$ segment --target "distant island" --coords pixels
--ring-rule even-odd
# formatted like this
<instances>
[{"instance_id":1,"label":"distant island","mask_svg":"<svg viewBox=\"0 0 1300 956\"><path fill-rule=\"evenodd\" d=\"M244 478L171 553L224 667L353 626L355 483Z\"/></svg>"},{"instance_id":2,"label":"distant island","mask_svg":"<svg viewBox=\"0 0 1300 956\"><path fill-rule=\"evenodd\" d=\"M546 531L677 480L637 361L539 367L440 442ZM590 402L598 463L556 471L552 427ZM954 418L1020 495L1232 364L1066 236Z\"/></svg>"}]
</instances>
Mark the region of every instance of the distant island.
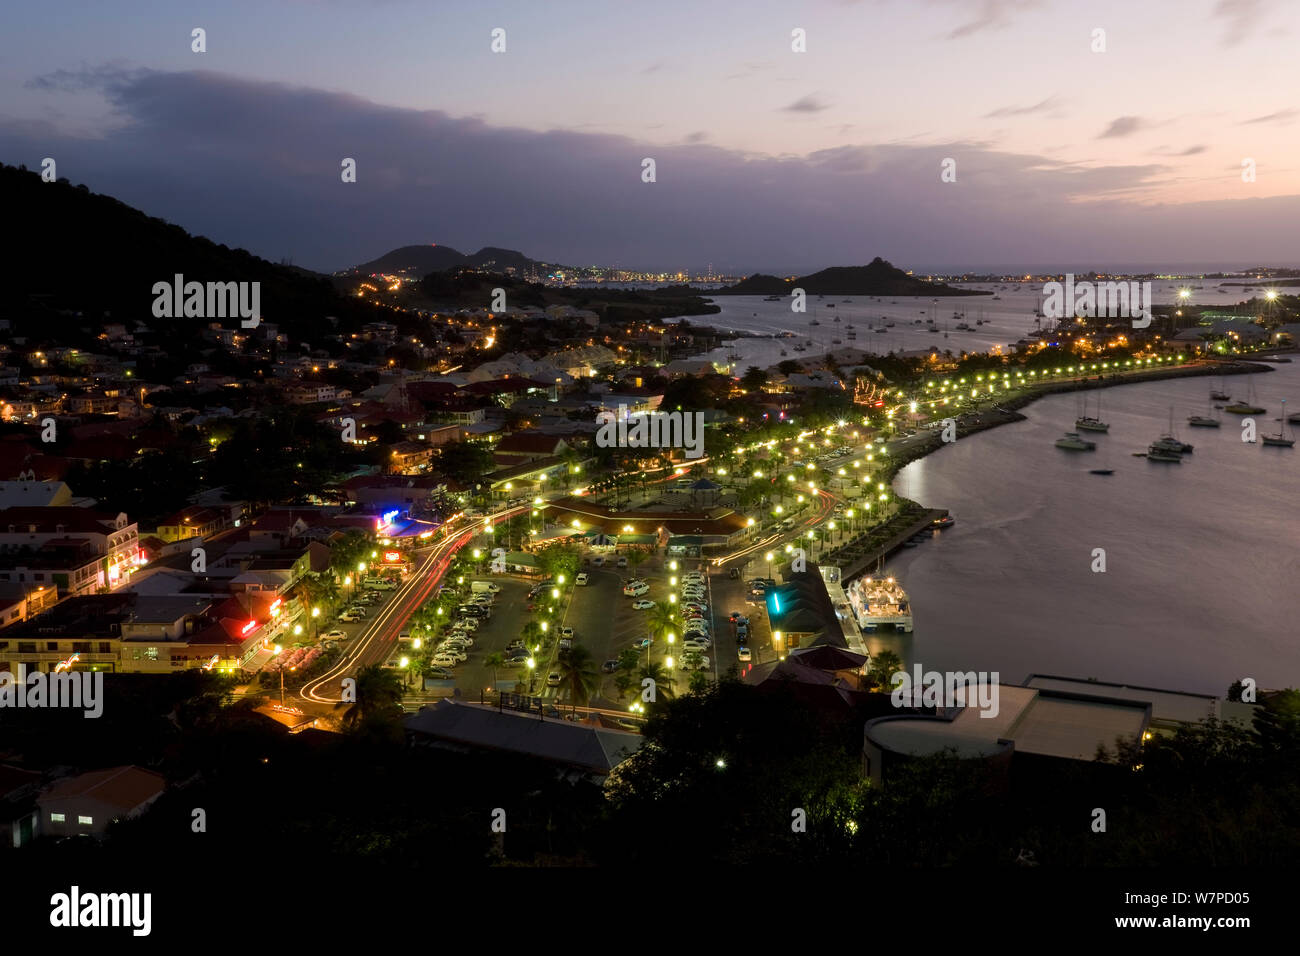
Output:
<instances>
[{"instance_id":1,"label":"distant island","mask_svg":"<svg viewBox=\"0 0 1300 956\"><path fill-rule=\"evenodd\" d=\"M400 247L342 273L375 274L403 274L417 276L459 268L466 268L503 274L515 273L523 277L533 272L545 276L549 271L571 269L567 266L535 260L517 251L496 247L485 247L468 256L447 245L427 244Z\"/></svg>"},{"instance_id":2,"label":"distant island","mask_svg":"<svg viewBox=\"0 0 1300 956\"><path fill-rule=\"evenodd\" d=\"M911 276L877 256L866 266L830 267L809 275L791 279L783 279L774 275L755 274L732 286L717 290L713 295L788 295L797 287L809 294L834 295L879 295L935 297L990 295L987 291L957 289L942 283L932 283Z\"/></svg>"}]
</instances>

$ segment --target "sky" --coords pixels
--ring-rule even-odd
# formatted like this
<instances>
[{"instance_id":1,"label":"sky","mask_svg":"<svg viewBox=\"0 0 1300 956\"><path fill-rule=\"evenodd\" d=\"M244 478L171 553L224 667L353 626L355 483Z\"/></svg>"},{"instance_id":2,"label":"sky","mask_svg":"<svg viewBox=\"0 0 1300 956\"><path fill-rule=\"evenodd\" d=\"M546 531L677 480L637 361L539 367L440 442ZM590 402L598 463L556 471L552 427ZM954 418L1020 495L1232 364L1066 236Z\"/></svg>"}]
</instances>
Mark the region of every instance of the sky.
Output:
<instances>
[{"instance_id":1,"label":"sky","mask_svg":"<svg viewBox=\"0 0 1300 956\"><path fill-rule=\"evenodd\" d=\"M882 258L915 270L1300 265L1300 100L1294 63L1300 5L1296 0L818 0L423 2L415 0L223 0L219 3L49 2L0 9L0 161L36 168L53 157L58 174L223 243L326 272L341 269L405 244L440 243L468 252L493 244L553 262L639 269L797 272ZM343 159L356 160L356 182L341 181ZM206 52L192 50L194 28L206 31ZM644 160L654 159L655 182L643 182ZM504 53L491 49L496 29L504 30Z\"/></svg>"}]
</instances>

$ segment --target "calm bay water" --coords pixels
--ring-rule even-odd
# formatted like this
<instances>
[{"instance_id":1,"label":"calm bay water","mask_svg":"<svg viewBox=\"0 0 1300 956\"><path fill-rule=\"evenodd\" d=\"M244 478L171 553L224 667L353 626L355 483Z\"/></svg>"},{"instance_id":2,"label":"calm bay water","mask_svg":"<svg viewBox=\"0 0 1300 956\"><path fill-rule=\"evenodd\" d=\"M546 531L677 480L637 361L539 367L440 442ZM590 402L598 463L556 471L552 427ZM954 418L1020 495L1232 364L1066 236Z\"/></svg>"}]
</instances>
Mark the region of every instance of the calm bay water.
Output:
<instances>
[{"instance_id":1,"label":"calm bay water","mask_svg":"<svg viewBox=\"0 0 1300 956\"><path fill-rule=\"evenodd\" d=\"M1300 535L1300 450L1242 443L1241 416L1224 414L1220 429L1188 428L1187 415L1207 415L1208 392L1218 379L1191 378L1100 390L1102 415L1111 432L1088 436L1099 445L1095 452L1066 453L1052 445L1079 415L1079 395L1053 395L1022 409L1028 420L967 437L902 469L894 488L927 506L951 508L958 524L919 547L899 552L885 568L900 579L913 601L915 633L875 642L928 669L1000 671L1003 680L1018 682L1031 673L1048 673L1223 695L1236 677L1253 676L1262 687L1300 686L1300 561L1296 556ZM1300 410L1300 362L1250 377L1267 414L1256 416L1258 431L1277 433L1283 397L1289 413ZM1171 406L1178 436L1196 447L1182 464L1159 464L1130 456L1167 430ZM1226 378L1228 393L1245 398L1247 376ZM1095 548L1105 549L1106 573L1091 571ZM1090 468L1115 468L1111 477L1089 475Z\"/></svg>"},{"instance_id":2,"label":"calm bay water","mask_svg":"<svg viewBox=\"0 0 1300 956\"><path fill-rule=\"evenodd\" d=\"M792 313L789 298L769 303L759 296L721 296L711 300L722 308L721 314L691 317L691 323L759 334L796 333L793 339L740 339L700 357L722 364L732 364L739 373L752 364L767 368L783 360L807 358L850 347L878 354L938 347L941 351L987 351L996 346L1005 349L1035 328L1035 311L1042 302L1041 286L972 284L966 288L990 290L1000 298L981 296L939 298L937 307L929 297L808 297L806 314ZM1194 289L1192 301L1198 304L1227 306L1251 297L1239 287L1220 293L1207 281L1202 289ZM1180 283L1154 282L1151 290L1157 305L1174 302ZM941 332L927 332L925 322L933 314ZM975 329L971 332L957 331L952 327L964 321ZM887 320L896 324L883 333L874 331ZM857 337L850 339L847 333L851 322ZM803 352L794 351L795 344L806 346ZM741 355L739 361L727 359L733 353ZM954 312L964 313L964 318L954 318Z\"/></svg>"}]
</instances>

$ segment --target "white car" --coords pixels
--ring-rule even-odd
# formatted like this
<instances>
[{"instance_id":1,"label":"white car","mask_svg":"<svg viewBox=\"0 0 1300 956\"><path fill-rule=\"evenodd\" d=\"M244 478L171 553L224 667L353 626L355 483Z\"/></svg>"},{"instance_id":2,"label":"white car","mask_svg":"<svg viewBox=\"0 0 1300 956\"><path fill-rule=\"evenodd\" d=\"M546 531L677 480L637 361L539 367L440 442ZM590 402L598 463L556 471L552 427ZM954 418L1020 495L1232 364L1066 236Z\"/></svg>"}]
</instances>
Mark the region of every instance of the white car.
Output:
<instances>
[{"instance_id":1,"label":"white car","mask_svg":"<svg viewBox=\"0 0 1300 956\"><path fill-rule=\"evenodd\" d=\"M688 640L682 644L684 655L688 655L692 653L702 654L708 651L710 645L707 642L698 640Z\"/></svg>"},{"instance_id":2,"label":"white car","mask_svg":"<svg viewBox=\"0 0 1300 956\"><path fill-rule=\"evenodd\" d=\"M751 653L748 647L742 646L738 648L738 660L741 662L751 662Z\"/></svg>"},{"instance_id":3,"label":"white car","mask_svg":"<svg viewBox=\"0 0 1300 956\"><path fill-rule=\"evenodd\" d=\"M451 647L444 646L438 650L434 663L438 663L437 658L449 658L456 662L463 662L467 660L467 653L453 646Z\"/></svg>"},{"instance_id":4,"label":"white car","mask_svg":"<svg viewBox=\"0 0 1300 956\"><path fill-rule=\"evenodd\" d=\"M450 669L455 667L459 660L449 655L443 655L439 654L434 656L430 661L431 665L437 667Z\"/></svg>"},{"instance_id":5,"label":"white car","mask_svg":"<svg viewBox=\"0 0 1300 956\"><path fill-rule=\"evenodd\" d=\"M589 576L586 572L582 572L577 575L576 581L576 585L581 586L586 586L589 580Z\"/></svg>"},{"instance_id":6,"label":"white car","mask_svg":"<svg viewBox=\"0 0 1300 956\"><path fill-rule=\"evenodd\" d=\"M709 658L705 656L697 654L691 654L683 657L680 663L681 667L686 670L703 669L707 669L710 664Z\"/></svg>"},{"instance_id":7,"label":"white car","mask_svg":"<svg viewBox=\"0 0 1300 956\"><path fill-rule=\"evenodd\" d=\"M632 603L633 609L640 610L645 610L653 608L656 604L652 601L646 600L638 600Z\"/></svg>"},{"instance_id":8,"label":"white car","mask_svg":"<svg viewBox=\"0 0 1300 956\"><path fill-rule=\"evenodd\" d=\"M645 584L625 587L623 590L624 595L628 596L637 597L647 594L650 590L649 586Z\"/></svg>"},{"instance_id":9,"label":"white car","mask_svg":"<svg viewBox=\"0 0 1300 956\"><path fill-rule=\"evenodd\" d=\"M449 639L462 641L468 639L468 635L465 630L458 629L452 631L448 636Z\"/></svg>"},{"instance_id":10,"label":"white car","mask_svg":"<svg viewBox=\"0 0 1300 956\"><path fill-rule=\"evenodd\" d=\"M707 596L707 592L701 588L686 588L680 592L683 599L688 600L702 600Z\"/></svg>"},{"instance_id":11,"label":"white car","mask_svg":"<svg viewBox=\"0 0 1300 956\"><path fill-rule=\"evenodd\" d=\"M479 623L477 619L473 617L467 617L458 621L455 626L457 629L472 633L477 630Z\"/></svg>"},{"instance_id":12,"label":"white car","mask_svg":"<svg viewBox=\"0 0 1300 956\"><path fill-rule=\"evenodd\" d=\"M341 630L335 629L326 633L323 637L326 640L332 640L337 641L346 639L346 634Z\"/></svg>"}]
</instances>

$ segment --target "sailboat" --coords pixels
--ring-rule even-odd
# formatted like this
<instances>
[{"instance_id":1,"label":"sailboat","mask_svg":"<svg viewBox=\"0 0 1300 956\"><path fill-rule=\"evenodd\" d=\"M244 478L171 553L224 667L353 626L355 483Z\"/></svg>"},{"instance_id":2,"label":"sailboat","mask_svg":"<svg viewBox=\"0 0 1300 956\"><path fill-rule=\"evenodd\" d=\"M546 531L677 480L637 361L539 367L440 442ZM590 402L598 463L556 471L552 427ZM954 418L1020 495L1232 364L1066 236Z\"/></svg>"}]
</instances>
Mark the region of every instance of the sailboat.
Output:
<instances>
[{"instance_id":1,"label":"sailboat","mask_svg":"<svg viewBox=\"0 0 1300 956\"><path fill-rule=\"evenodd\" d=\"M1255 395L1254 391L1253 378L1248 378L1248 393L1246 401L1233 402L1232 404L1225 406L1225 410L1234 414L1244 414L1251 415L1264 413L1267 409L1254 404Z\"/></svg>"},{"instance_id":2,"label":"sailboat","mask_svg":"<svg viewBox=\"0 0 1300 956\"><path fill-rule=\"evenodd\" d=\"M1100 412L1100 393L1098 396L1098 413L1097 417L1091 417L1087 415L1087 398L1085 393L1084 402L1084 415L1076 419L1076 427L1082 430L1088 431L1107 432L1109 428L1109 424L1100 420L1099 416Z\"/></svg>"},{"instance_id":3,"label":"sailboat","mask_svg":"<svg viewBox=\"0 0 1300 956\"><path fill-rule=\"evenodd\" d=\"M1220 387L1211 390L1209 394L1211 400L1218 401L1231 401L1231 396L1226 390L1223 376L1220 376Z\"/></svg>"},{"instance_id":4,"label":"sailboat","mask_svg":"<svg viewBox=\"0 0 1300 956\"><path fill-rule=\"evenodd\" d=\"M1221 426L1220 419L1208 416L1191 415L1187 420L1190 426L1195 427L1204 427L1217 428ZM1207 413L1210 411L1207 402Z\"/></svg>"},{"instance_id":5,"label":"sailboat","mask_svg":"<svg viewBox=\"0 0 1300 956\"><path fill-rule=\"evenodd\" d=\"M1269 446L1294 447L1295 443L1295 439L1282 437L1287 421L1287 417L1285 411L1285 398L1282 403L1283 405L1282 417L1279 426L1279 432L1277 436L1263 436L1262 440L1264 445Z\"/></svg>"},{"instance_id":6,"label":"sailboat","mask_svg":"<svg viewBox=\"0 0 1300 956\"><path fill-rule=\"evenodd\" d=\"M1169 431L1151 444L1150 449L1169 452L1180 455L1193 452L1193 446L1176 438L1173 427L1173 410L1171 406L1170 413L1170 424Z\"/></svg>"}]
</instances>

